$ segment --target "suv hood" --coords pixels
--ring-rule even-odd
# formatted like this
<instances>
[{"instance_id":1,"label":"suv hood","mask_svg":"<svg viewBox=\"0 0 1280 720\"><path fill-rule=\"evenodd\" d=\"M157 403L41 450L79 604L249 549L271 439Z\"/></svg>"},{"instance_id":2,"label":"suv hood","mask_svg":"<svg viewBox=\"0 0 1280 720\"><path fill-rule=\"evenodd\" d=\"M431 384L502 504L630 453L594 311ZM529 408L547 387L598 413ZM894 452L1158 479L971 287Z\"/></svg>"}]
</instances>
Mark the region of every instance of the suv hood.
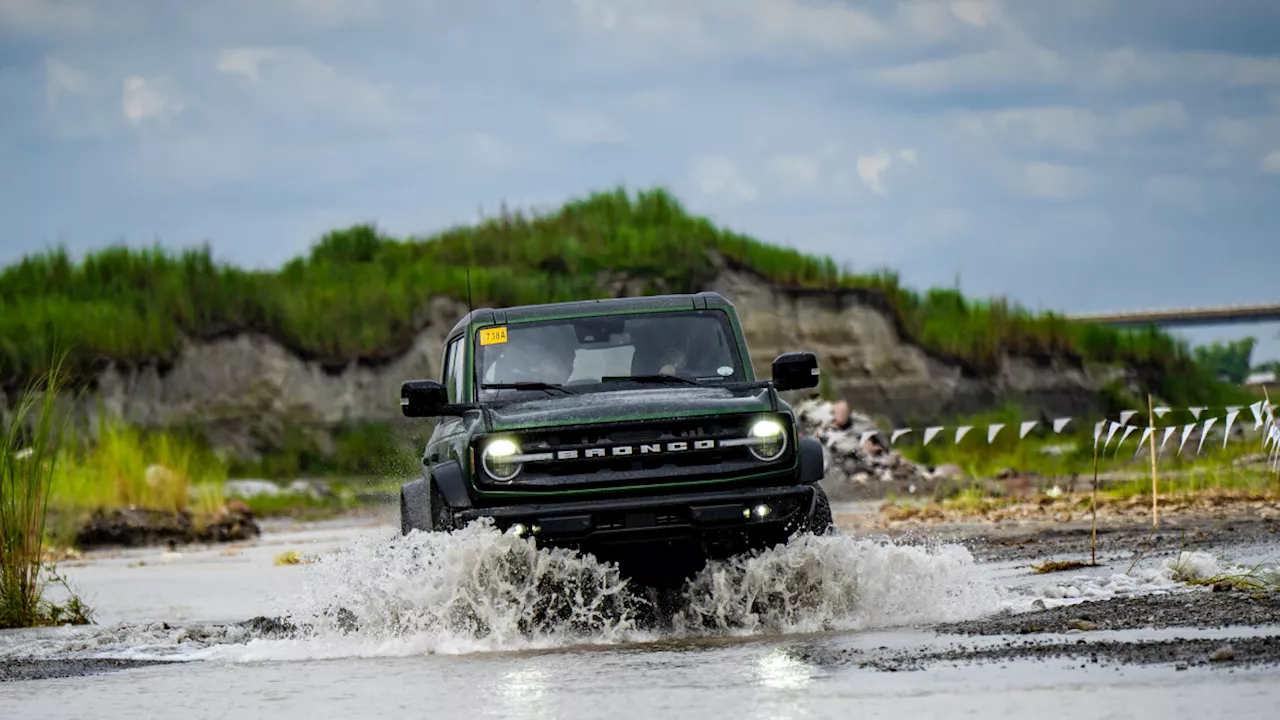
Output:
<instances>
[{"instance_id":1,"label":"suv hood","mask_svg":"<svg viewBox=\"0 0 1280 720\"><path fill-rule=\"evenodd\" d=\"M691 417L733 413L768 412L774 409L770 387L739 389L715 387L673 386L590 392L572 395L558 395L488 406L486 410L496 431L546 426L571 425L669 417Z\"/></svg>"}]
</instances>

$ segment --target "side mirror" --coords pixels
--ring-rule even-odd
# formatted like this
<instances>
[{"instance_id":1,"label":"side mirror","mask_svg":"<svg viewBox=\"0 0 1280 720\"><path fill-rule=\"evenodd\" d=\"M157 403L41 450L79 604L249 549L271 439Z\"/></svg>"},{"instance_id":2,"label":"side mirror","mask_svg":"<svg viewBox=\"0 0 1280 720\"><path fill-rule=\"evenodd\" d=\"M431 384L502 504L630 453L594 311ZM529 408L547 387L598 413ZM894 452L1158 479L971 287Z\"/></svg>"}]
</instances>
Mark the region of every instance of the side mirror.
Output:
<instances>
[{"instance_id":1,"label":"side mirror","mask_svg":"<svg viewBox=\"0 0 1280 720\"><path fill-rule=\"evenodd\" d=\"M819 380L819 370L816 355L811 352L792 352L780 355L773 361L772 372L774 386L780 391L796 390L817 387Z\"/></svg>"},{"instance_id":2,"label":"side mirror","mask_svg":"<svg viewBox=\"0 0 1280 720\"><path fill-rule=\"evenodd\" d=\"M434 380L410 380L402 383L401 388L400 402L402 414L407 417L435 417L445 414L449 405L448 390L441 382Z\"/></svg>"}]
</instances>

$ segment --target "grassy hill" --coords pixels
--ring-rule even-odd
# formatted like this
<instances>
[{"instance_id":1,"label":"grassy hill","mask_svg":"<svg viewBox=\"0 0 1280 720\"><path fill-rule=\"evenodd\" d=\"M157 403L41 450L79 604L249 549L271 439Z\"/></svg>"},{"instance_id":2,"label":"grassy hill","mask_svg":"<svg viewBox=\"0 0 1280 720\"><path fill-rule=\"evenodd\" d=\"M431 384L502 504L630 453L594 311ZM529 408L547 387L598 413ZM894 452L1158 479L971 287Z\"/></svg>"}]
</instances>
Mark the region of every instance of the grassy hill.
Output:
<instances>
[{"instance_id":1,"label":"grassy hill","mask_svg":"<svg viewBox=\"0 0 1280 720\"><path fill-rule=\"evenodd\" d=\"M716 228L709 220L689 213L663 189L631 193L619 189L572 200L556 211L536 216L508 212L473 226L452 228L427 238L391 238L364 224L328 233L314 245L309 255L292 260L277 271L253 272L215 262L208 247L171 252L158 248L109 247L74 263L61 248L29 256L0 272L0 378L9 387L43 369L55 344L71 350L70 367L83 374L107 360L131 361L164 358L175 352L182 336L208 337L250 329L268 333L304 357L335 362L391 357L407 349L428 299L439 294L465 299L467 259L474 259L470 286L476 304L503 305L576 299L599 295L598 273L609 271L647 279L650 292L696 290L715 273L709 249L781 285L809 288L863 288L880 292L909 335L931 351L961 359L978 368L991 368L1002 350L1034 354L1072 354L1085 360L1138 366L1156 391L1168 401L1212 402L1222 389L1198 371L1187 348L1168 335L1154 330L1124 331L1102 326L1069 324L1055 314L1035 315L1002 299L976 301L944 288L920 293L901 287L894 272L855 273L833 262Z\"/></svg>"}]
</instances>

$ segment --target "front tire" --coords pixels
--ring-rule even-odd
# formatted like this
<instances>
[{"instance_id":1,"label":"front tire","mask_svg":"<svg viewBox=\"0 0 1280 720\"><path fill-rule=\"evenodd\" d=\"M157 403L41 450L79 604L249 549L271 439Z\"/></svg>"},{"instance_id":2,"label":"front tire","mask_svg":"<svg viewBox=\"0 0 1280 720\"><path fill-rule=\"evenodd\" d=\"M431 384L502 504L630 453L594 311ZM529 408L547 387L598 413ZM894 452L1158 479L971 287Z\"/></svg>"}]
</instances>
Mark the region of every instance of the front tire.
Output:
<instances>
[{"instance_id":1,"label":"front tire","mask_svg":"<svg viewBox=\"0 0 1280 720\"><path fill-rule=\"evenodd\" d=\"M832 513L829 500L823 488L816 484L814 486L815 494L814 509L805 528L814 535L825 535L835 529Z\"/></svg>"}]
</instances>

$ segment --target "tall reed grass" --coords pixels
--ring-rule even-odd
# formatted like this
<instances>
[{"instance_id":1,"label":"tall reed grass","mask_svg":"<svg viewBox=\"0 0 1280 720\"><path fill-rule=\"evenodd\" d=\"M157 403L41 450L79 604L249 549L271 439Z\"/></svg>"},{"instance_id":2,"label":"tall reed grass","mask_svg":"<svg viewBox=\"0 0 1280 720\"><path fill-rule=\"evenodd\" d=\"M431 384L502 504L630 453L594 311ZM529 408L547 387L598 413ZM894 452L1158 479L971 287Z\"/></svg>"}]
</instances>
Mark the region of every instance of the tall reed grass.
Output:
<instances>
[{"instance_id":1,"label":"tall reed grass","mask_svg":"<svg viewBox=\"0 0 1280 720\"><path fill-rule=\"evenodd\" d=\"M26 388L15 405L0 424L3 439L0 445L0 628L24 627L59 621L87 621L87 610L73 593L65 607L44 601L45 578L41 576L49 569L44 562L46 516L55 476L59 470L60 450L68 418L57 406L58 395L65 385L62 358L56 358L47 373Z\"/></svg>"},{"instance_id":2,"label":"tall reed grass","mask_svg":"<svg viewBox=\"0 0 1280 720\"><path fill-rule=\"evenodd\" d=\"M906 332L927 349L991 369L1005 350L1036 354L1068 353L1099 362L1139 365L1155 393L1169 402L1205 403L1215 380L1198 372L1186 346L1163 332L1069 323L1055 313L1035 314L1005 299L973 300L951 289L934 289L922 294L902 287L897 274L883 269L840 267L830 258L812 256L714 226L708 219L688 213L675 197L660 188L631 194L621 189L569 200L561 209L535 215L505 210L473 226L449 228L430 237L392 238L370 225L358 225L324 234L306 256L294 259L275 272L247 271L215 261L208 246L172 253L158 248L111 247L75 261L63 248L29 256L0 272L0 367L8 368L7 385L40 372L48 355L47 328L56 327L76 345L70 369L83 372L113 360L133 361L172 357L184 337L204 337L244 330L265 331L304 356L338 363L390 357L406 350L420 326L427 301L438 295L467 298L467 265L471 264L471 291L476 304L493 306L590 298L604 293L603 279L620 274L645 280L645 293L700 290L718 272L713 253L784 286L817 289L851 288L879 292Z\"/></svg>"},{"instance_id":3,"label":"tall reed grass","mask_svg":"<svg viewBox=\"0 0 1280 720\"><path fill-rule=\"evenodd\" d=\"M144 430L130 426L118 418L102 417L98 423L96 437L80 434L70 437L61 450L49 504L56 518L55 534L62 538L69 537L83 518L97 509L136 508L171 513L189 513L197 525L217 514L224 504L222 487L228 476L227 464L201 443L176 433Z\"/></svg>"}]
</instances>

